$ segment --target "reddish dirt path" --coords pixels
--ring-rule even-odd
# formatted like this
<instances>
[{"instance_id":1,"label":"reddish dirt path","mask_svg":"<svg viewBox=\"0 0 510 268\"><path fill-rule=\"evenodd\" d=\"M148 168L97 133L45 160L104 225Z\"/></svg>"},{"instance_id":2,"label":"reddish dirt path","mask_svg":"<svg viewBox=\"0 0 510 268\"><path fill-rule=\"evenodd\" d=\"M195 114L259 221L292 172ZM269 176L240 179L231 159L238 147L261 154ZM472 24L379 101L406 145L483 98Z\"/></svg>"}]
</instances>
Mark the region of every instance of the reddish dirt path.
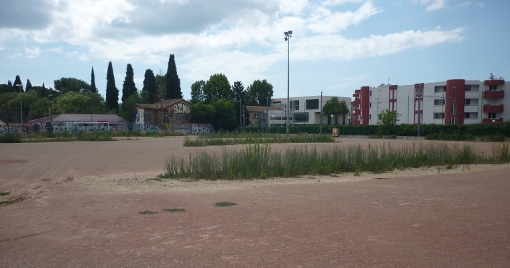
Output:
<instances>
[{"instance_id":1,"label":"reddish dirt path","mask_svg":"<svg viewBox=\"0 0 510 268\"><path fill-rule=\"evenodd\" d=\"M453 170L439 172L435 168L379 174L364 174L358 177L346 174L335 177L310 177L240 182L193 182L144 180L162 172L165 159L172 154L185 156L202 148L183 148L181 138L142 139L111 142L88 142L21 144L0 144L0 192L11 192L11 198L18 196L28 199L10 206L0 206L0 267L358 267L362 266L427 267L510 267L510 165L459 167ZM390 141L351 139L341 139L337 146L390 143L394 146L412 145L412 141ZM491 143L472 143L478 150L492 151ZM232 201L239 205L229 207L214 207L214 202ZM184 208L186 212L166 213L164 208ZM137 213L146 210L158 211L158 215L142 215ZM295 145L272 145L276 151ZM222 150L215 146L206 150Z\"/></svg>"}]
</instances>

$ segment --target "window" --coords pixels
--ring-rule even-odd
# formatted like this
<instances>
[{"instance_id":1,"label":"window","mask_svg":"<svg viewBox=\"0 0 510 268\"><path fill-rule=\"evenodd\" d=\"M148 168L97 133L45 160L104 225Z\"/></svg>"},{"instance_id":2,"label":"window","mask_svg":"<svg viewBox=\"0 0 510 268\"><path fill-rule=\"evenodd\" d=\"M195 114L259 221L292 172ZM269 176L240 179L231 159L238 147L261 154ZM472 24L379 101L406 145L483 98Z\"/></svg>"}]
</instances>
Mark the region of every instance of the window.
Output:
<instances>
[{"instance_id":1,"label":"window","mask_svg":"<svg viewBox=\"0 0 510 268\"><path fill-rule=\"evenodd\" d=\"M434 119L444 119L444 113L434 113Z\"/></svg>"},{"instance_id":2,"label":"window","mask_svg":"<svg viewBox=\"0 0 510 268\"><path fill-rule=\"evenodd\" d=\"M295 101L290 101L290 109L291 111L298 110L299 110L299 100L293 100Z\"/></svg>"},{"instance_id":3,"label":"window","mask_svg":"<svg viewBox=\"0 0 510 268\"><path fill-rule=\"evenodd\" d=\"M456 124L457 122L457 121L456 117L451 117L450 120L450 124Z\"/></svg>"},{"instance_id":4,"label":"window","mask_svg":"<svg viewBox=\"0 0 510 268\"><path fill-rule=\"evenodd\" d=\"M477 106L478 104L478 100L476 99L465 99L465 106Z\"/></svg>"},{"instance_id":5,"label":"window","mask_svg":"<svg viewBox=\"0 0 510 268\"><path fill-rule=\"evenodd\" d=\"M298 123L305 123L309 121L309 113L307 112L296 112L298 113L294 113L294 117L295 121L293 122Z\"/></svg>"},{"instance_id":6,"label":"window","mask_svg":"<svg viewBox=\"0 0 510 268\"><path fill-rule=\"evenodd\" d=\"M422 97L423 95L423 88L415 88L415 97Z\"/></svg>"},{"instance_id":7,"label":"window","mask_svg":"<svg viewBox=\"0 0 510 268\"><path fill-rule=\"evenodd\" d=\"M315 109L319 109L319 99L309 99L311 100L306 100L305 105L306 105L306 109L309 110Z\"/></svg>"},{"instance_id":8,"label":"window","mask_svg":"<svg viewBox=\"0 0 510 268\"><path fill-rule=\"evenodd\" d=\"M472 87L471 89L471 85L466 85L465 88L466 93L467 92L471 91Z\"/></svg>"},{"instance_id":9,"label":"window","mask_svg":"<svg viewBox=\"0 0 510 268\"><path fill-rule=\"evenodd\" d=\"M434 105L445 105L445 99L434 99Z\"/></svg>"},{"instance_id":10,"label":"window","mask_svg":"<svg viewBox=\"0 0 510 268\"><path fill-rule=\"evenodd\" d=\"M496 119L496 113L488 113L488 118L494 119L495 117Z\"/></svg>"},{"instance_id":11,"label":"window","mask_svg":"<svg viewBox=\"0 0 510 268\"><path fill-rule=\"evenodd\" d=\"M254 118L257 119L259 118L259 114L254 114Z\"/></svg>"},{"instance_id":12,"label":"window","mask_svg":"<svg viewBox=\"0 0 510 268\"><path fill-rule=\"evenodd\" d=\"M478 113L465 113L464 118L468 119L472 118L470 119L476 119L478 117Z\"/></svg>"},{"instance_id":13,"label":"window","mask_svg":"<svg viewBox=\"0 0 510 268\"><path fill-rule=\"evenodd\" d=\"M451 115L454 115L452 116L456 115L456 104L452 104L451 107Z\"/></svg>"},{"instance_id":14,"label":"window","mask_svg":"<svg viewBox=\"0 0 510 268\"><path fill-rule=\"evenodd\" d=\"M434 92L437 93L441 93L445 92L445 87L443 86L437 86L434 88Z\"/></svg>"},{"instance_id":15,"label":"window","mask_svg":"<svg viewBox=\"0 0 510 268\"><path fill-rule=\"evenodd\" d=\"M455 101L456 99L456 90L453 90L452 100Z\"/></svg>"}]
</instances>

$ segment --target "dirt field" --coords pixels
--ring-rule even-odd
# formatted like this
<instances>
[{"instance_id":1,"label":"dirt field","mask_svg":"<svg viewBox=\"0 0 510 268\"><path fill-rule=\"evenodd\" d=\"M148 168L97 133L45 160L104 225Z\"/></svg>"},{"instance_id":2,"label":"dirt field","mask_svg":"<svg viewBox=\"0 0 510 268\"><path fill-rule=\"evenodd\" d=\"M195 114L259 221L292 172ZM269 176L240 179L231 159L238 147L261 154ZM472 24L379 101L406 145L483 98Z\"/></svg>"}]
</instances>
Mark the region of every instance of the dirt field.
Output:
<instances>
[{"instance_id":1,"label":"dirt field","mask_svg":"<svg viewBox=\"0 0 510 268\"><path fill-rule=\"evenodd\" d=\"M434 168L355 176L346 174L330 177L308 176L297 178L247 181L189 182L169 180L147 180L163 172L166 159L171 155L186 156L196 151L220 151L222 147L184 148L182 138L140 138L108 142L88 142L0 144L0 192L11 192L9 196L0 196L0 200L24 199L17 203L0 207L0 267L510 267L510 165L492 165L466 166L447 171ZM371 140L347 138L338 140L333 146L390 144L394 146L412 146L413 140ZM477 150L492 151L492 143L472 143ZM235 202L236 206L216 207L215 203L224 201ZM272 150L282 150L289 146L305 146L274 144ZM171 213L163 209L182 208L186 211ZM148 210L159 213L155 214L138 214ZM242 146L230 146L235 150Z\"/></svg>"}]
</instances>

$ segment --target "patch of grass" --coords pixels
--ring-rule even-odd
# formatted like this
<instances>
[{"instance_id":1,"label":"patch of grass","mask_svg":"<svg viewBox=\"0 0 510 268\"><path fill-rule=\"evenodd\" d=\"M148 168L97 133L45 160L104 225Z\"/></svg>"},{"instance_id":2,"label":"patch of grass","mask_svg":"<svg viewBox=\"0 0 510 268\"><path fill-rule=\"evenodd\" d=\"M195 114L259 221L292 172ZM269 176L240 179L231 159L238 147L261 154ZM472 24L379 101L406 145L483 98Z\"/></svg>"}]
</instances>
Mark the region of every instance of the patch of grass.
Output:
<instances>
[{"instance_id":1,"label":"patch of grass","mask_svg":"<svg viewBox=\"0 0 510 268\"><path fill-rule=\"evenodd\" d=\"M492 155L483 152L477 153L469 144L462 147L456 145L450 146L446 144L422 144L406 147L392 148L388 145L362 147L361 145L353 145L346 147L330 147L319 150L315 147L290 148L284 151L273 152L268 144L260 144L250 145L240 150L227 150L225 146L220 153L215 152L211 153L204 151L191 154L186 158L178 158L174 156L167 160L165 173L159 177L166 178L174 178L187 179L191 181L204 179L209 180L216 180L220 179L229 180L286 177L295 177L303 175L326 175L353 172L355 176L360 176L362 172L371 172L379 174L397 169L402 170L413 168L427 168L441 166L446 170L462 165L477 164L506 163L510 162L510 150L508 144L504 143L493 149Z\"/></svg>"},{"instance_id":2,"label":"patch of grass","mask_svg":"<svg viewBox=\"0 0 510 268\"><path fill-rule=\"evenodd\" d=\"M372 179L380 180L389 179L385 177L377 177Z\"/></svg>"},{"instance_id":3,"label":"patch of grass","mask_svg":"<svg viewBox=\"0 0 510 268\"><path fill-rule=\"evenodd\" d=\"M226 207L238 205L236 203L224 201L225 202L220 202L213 204L217 207Z\"/></svg>"},{"instance_id":4,"label":"patch of grass","mask_svg":"<svg viewBox=\"0 0 510 268\"><path fill-rule=\"evenodd\" d=\"M230 133L220 133L218 134L211 134L201 135L192 138L188 137L185 138L184 146L189 147L218 146L241 144L256 144L279 143L312 143L335 142L334 138L326 134L310 134L286 135L274 134L252 133L244 133L240 134Z\"/></svg>"},{"instance_id":5,"label":"patch of grass","mask_svg":"<svg viewBox=\"0 0 510 268\"><path fill-rule=\"evenodd\" d=\"M165 209L162 210L173 213L178 212L185 212L185 209L181 208L169 208Z\"/></svg>"},{"instance_id":6,"label":"patch of grass","mask_svg":"<svg viewBox=\"0 0 510 268\"><path fill-rule=\"evenodd\" d=\"M6 132L8 133L0 134L0 143L20 143L21 141L21 139L20 134L16 133L10 133Z\"/></svg>"},{"instance_id":7,"label":"patch of grass","mask_svg":"<svg viewBox=\"0 0 510 268\"><path fill-rule=\"evenodd\" d=\"M0 196L5 196L10 195L10 192L0 192Z\"/></svg>"},{"instance_id":8,"label":"patch of grass","mask_svg":"<svg viewBox=\"0 0 510 268\"><path fill-rule=\"evenodd\" d=\"M147 215L147 214L151 215L154 214L158 214L158 212L149 210L144 210L146 211L142 211L138 212L138 214Z\"/></svg>"}]
</instances>

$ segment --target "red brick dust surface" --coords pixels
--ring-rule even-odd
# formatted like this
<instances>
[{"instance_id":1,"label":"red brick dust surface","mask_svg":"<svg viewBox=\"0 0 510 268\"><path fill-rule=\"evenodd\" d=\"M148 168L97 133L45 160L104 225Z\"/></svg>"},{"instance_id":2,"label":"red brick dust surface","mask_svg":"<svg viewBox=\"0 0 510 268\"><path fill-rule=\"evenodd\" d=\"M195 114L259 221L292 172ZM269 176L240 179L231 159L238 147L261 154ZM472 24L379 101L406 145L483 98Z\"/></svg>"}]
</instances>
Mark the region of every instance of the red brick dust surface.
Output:
<instances>
[{"instance_id":1,"label":"red brick dust surface","mask_svg":"<svg viewBox=\"0 0 510 268\"><path fill-rule=\"evenodd\" d=\"M11 193L0 197L2 201L18 199L16 203L0 206L0 267L510 267L510 165L479 165L459 166L449 170L432 167L376 174L369 173L326 176L304 176L296 178L243 181L218 181L150 180L164 171L164 162L172 155L185 158L198 151L221 152L222 147L188 148L182 146L183 138L139 138L107 142L44 143L0 144L0 192ZM411 146L418 143L436 143L432 141L415 141L340 139L333 145L271 144L274 151L296 146L331 146L366 145ZM478 150L492 152L496 143L468 143ZM231 202L237 205L222 207L214 206L219 202ZM231 146L227 149L238 149L243 146Z\"/></svg>"}]
</instances>

